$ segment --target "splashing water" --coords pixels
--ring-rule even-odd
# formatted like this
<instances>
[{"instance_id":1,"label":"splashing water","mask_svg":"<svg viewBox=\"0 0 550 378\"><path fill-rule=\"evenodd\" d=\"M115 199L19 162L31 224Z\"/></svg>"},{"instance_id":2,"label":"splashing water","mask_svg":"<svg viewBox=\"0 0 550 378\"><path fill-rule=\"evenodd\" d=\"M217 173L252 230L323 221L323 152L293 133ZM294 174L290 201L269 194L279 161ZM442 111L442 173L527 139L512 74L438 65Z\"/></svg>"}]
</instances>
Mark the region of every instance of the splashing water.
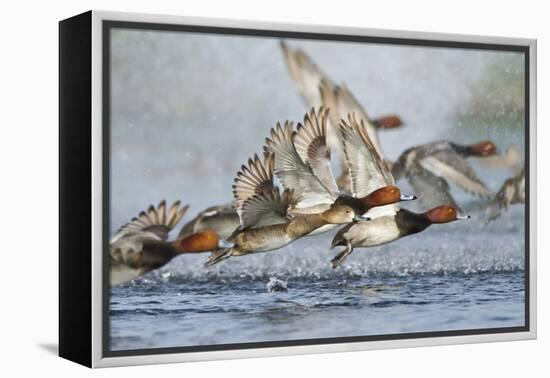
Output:
<instances>
[{"instance_id":1,"label":"splashing water","mask_svg":"<svg viewBox=\"0 0 550 378\"><path fill-rule=\"evenodd\" d=\"M286 292L288 291L287 282L285 281L280 280L275 277L271 277L269 281L266 286L268 292Z\"/></svg>"}]
</instances>

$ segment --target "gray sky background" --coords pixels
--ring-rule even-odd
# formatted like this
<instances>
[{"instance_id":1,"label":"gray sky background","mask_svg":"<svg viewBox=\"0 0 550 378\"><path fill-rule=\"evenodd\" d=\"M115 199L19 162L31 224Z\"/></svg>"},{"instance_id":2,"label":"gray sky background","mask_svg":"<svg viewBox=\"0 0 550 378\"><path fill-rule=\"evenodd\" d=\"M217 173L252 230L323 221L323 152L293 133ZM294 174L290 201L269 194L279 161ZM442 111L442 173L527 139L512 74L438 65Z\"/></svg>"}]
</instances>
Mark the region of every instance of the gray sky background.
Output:
<instances>
[{"instance_id":1,"label":"gray sky background","mask_svg":"<svg viewBox=\"0 0 550 378\"><path fill-rule=\"evenodd\" d=\"M232 181L241 164L255 153L259 153L270 128L278 121L300 121L307 108L299 96L286 68L277 38L228 36L205 34L114 29L112 33L111 87L112 91L111 136L111 229L115 229L152 203L157 203L164 198L170 201L179 199L191 204L190 215L208 206L230 201ZM480 97L473 89L486 78L496 64L505 69L501 79L505 83L486 96L493 98L510 93L499 93L510 75L522 78L524 66L521 54L455 49L395 46L357 43L287 40L289 46L303 48L335 83L345 82L373 118L388 113L398 113L406 123L405 128L380 133L381 144L389 159L394 159L405 149L413 145L444 138L467 143L491 138L503 147L513 144L523 145L523 124L516 121L509 128L487 121L471 129L456 120L457 109L469 109ZM502 177L484 177L497 188ZM524 110L510 109L510 113Z\"/></svg>"}]
</instances>

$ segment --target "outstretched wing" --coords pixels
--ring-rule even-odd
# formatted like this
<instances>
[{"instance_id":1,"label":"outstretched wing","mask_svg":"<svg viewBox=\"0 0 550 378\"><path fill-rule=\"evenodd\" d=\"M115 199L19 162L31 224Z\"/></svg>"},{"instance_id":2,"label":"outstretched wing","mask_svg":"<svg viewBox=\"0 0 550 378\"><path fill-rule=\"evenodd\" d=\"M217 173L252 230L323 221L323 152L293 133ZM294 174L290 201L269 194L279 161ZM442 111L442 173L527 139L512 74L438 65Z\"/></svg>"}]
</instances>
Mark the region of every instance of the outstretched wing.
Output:
<instances>
[{"instance_id":1,"label":"outstretched wing","mask_svg":"<svg viewBox=\"0 0 550 378\"><path fill-rule=\"evenodd\" d=\"M326 142L326 135L328 115L329 111L321 107L317 113L313 107L309 114L305 114L303 124L298 124L296 133L294 137L294 145L299 155L304 163L310 166L313 172L325 187L332 193L336 195L339 191L331 167L331 155L330 150Z\"/></svg>"},{"instance_id":2,"label":"outstretched wing","mask_svg":"<svg viewBox=\"0 0 550 378\"><path fill-rule=\"evenodd\" d=\"M324 74L303 50L299 49L290 49L285 42L281 42L281 48L286 61L289 72L300 94L308 107L319 107L322 103L319 89L319 85L322 79L323 80L330 82L329 78Z\"/></svg>"},{"instance_id":3,"label":"outstretched wing","mask_svg":"<svg viewBox=\"0 0 550 378\"><path fill-rule=\"evenodd\" d=\"M253 159L249 159L248 166L243 165L235 180L233 187L233 192L235 200L237 212L240 220L241 229L261 227L272 224L286 223L288 220L286 216L289 204L285 202L289 200L291 196L285 195L281 197L278 189L273 185L273 172L274 158L273 154L265 153L263 163L256 154Z\"/></svg>"},{"instance_id":4,"label":"outstretched wing","mask_svg":"<svg viewBox=\"0 0 550 378\"><path fill-rule=\"evenodd\" d=\"M357 197L363 197L384 186L396 184L388 167L374 146L364 125L363 120L359 124L354 114L350 114L347 121L342 119L340 125L340 129L345 157L349 168L352 186L352 194Z\"/></svg>"},{"instance_id":5,"label":"outstretched wing","mask_svg":"<svg viewBox=\"0 0 550 378\"><path fill-rule=\"evenodd\" d=\"M244 165L241 166L241 170L237 174L233 188L233 193L237 206L245 200L253 196L270 190L274 188L273 179L273 166L274 160L272 155L266 154L264 157L264 162L262 162L256 154L253 159L248 159L248 166Z\"/></svg>"},{"instance_id":6,"label":"outstretched wing","mask_svg":"<svg viewBox=\"0 0 550 378\"><path fill-rule=\"evenodd\" d=\"M271 138L266 138L266 143L265 150L273 154L275 158L274 163L274 171L282 185L286 189L293 190L297 202L294 207L297 209L302 209L314 207L323 204L331 205L338 195L329 189L323 183L314 173L311 167L303 161L296 149L294 143L294 132L292 123L286 122L283 128L278 122L275 128L271 130Z\"/></svg>"},{"instance_id":7,"label":"outstretched wing","mask_svg":"<svg viewBox=\"0 0 550 378\"><path fill-rule=\"evenodd\" d=\"M446 180L437 176L420 166L416 165L407 173L407 178L414 191L418 196L421 205L425 210L445 204L450 204L458 208L455 201L450 192L449 186Z\"/></svg>"},{"instance_id":8,"label":"outstretched wing","mask_svg":"<svg viewBox=\"0 0 550 378\"><path fill-rule=\"evenodd\" d=\"M258 228L278 224L289 222L288 209L293 201L292 192L286 189L281 196L278 188L274 188L269 191L257 194L244 201L240 209L241 229L252 228Z\"/></svg>"},{"instance_id":9,"label":"outstretched wing","mask_svg":"<svg viewBox=\"0 0 550 378\"><path fill-rule=\"evenodd\" d=\"M323 106L330 109L330 123L335 126L340 124L341 120L347 118L349 114L354 114L358 122L364 125L372 145L377 151L380 156L384 156L378 138L376 126L372 123L365 110L346 86L335 86L322 81L320 88Z\"/></svg>"},{"instance_id":10,"label":"outstretched wing","mask_svg":"<svg viewBox=\"0 0 550 378\"><path fill-rule=\"evenodd\" d=\"M166 203L163 199L156 208L151 205L147 211L142 211L139 216L134 218L119 229L111 239L112 244L129 235L135 235L139 234L160 240L166 240L170 231L178 224L185 214L189 206L181 206L178 200L166 211Z\"/></svg>"},{"instance_id":11,"label":"outstretched wing","mask_svg":"<svg viewBox=\"0 0 550 378\"><path fill-rule=\"evenodd\" d=\"M460 156L453 150L450 149L444 151L438 152L420 159L419 164L425 169L429 171L433 174L454 183L465 191L488 199L494 195L491 191L478 177L466 160Z\"/></svg>"},{"instance_id":12,"label":"outstretched wing","mask_svg":"<svg viewBox=\"0 0 550 378\"><path fill-rule=\"evenodd\" d=\"M214 231L223 239L229 237L239 222L234 202L232 202L227 204L212 206L201 211L192 219L183 225L178 235L178 238L182 238L190 235L196 232L209 229Z\"/></svg>"}]
</instances>

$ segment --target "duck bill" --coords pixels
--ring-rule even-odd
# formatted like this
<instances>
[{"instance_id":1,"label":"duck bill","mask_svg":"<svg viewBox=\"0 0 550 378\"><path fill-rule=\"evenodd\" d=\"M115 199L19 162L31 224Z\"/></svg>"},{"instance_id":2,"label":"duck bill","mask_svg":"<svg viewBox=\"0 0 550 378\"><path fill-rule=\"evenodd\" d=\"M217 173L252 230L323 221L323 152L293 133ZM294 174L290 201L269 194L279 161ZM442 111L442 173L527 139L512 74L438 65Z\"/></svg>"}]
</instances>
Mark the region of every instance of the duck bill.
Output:
<instances>
[{"instance_id":1,"label":"duck bill","mask_svg":"<svg viewBox=\"0 0 550 378\"><path fill-rule=\"evenodd\" d=\"M370 221L371 219L372 218L365 216L361 215L357 215L352 219L355 221Z\"/></svg>"},{"instance_id":2,"label":"duck bill","mask_svg":"<svg viewBox=\"0 0 550 378\"><path fill-rule=\"evenodd\" d=\"M460 213L461 212L457 213L456 219L459 220L463 220L470 219L471 217L470 215L461 213Z\"/></svg>"},{"instance_id":3,"label":"duck bill","mask_svg":"<svg viewBox=\"0 0 550 378\"><path fill-rule=\"evenodd\" d=\"M218 247L223 249L232 248L235 246L235 243L233 243L223 239L220 239L218 243Z\"/></svg>"},{"instance_id":4,"label":"duck bill","mask_svg":"<svg viewBox=\"0 0 550 378\"><path fill-rule=\"evenodd\" d=\"M401 193L400 198L401 201L407 201L416 200L417 198L417 196L412 194Z\"/></svg>"}]
</instances>

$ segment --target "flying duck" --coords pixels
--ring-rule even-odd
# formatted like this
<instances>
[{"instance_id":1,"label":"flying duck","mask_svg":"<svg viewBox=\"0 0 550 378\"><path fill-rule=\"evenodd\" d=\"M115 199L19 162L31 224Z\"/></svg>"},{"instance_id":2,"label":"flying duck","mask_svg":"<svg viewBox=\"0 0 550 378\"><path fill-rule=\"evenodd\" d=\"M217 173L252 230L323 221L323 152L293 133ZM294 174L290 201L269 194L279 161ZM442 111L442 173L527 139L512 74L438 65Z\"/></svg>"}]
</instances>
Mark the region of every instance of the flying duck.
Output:
<instances>
[{"instance_id":1,"label":"flying duck","mask_svg":"<svg viewBox=\"0 0 550 378\"><path fill-rule=\"evenodd\" d=\"M353 251L355 247L368 247L388 243L407 235L419 232L426 228L433 223L442 223L464 218L454 206L444 205L433 209L423 214L416 214L404 209L400 209L398 203L376 208L367 214L372 218L369 222L356 221L342 228L336 235L332 243L332 248L342 245L346 247L331 260L333 268L338 267ZM350 115L347 121L341 120L340 128L345 156L349 167L352 191L358 198L369 192L374 188L384 185L393 185L395 180L387 164L377 152L373 146L363 122L358 122L354 115Z\"/></svg>"},{"instance_id":2,"label":"flying duck","mask_svg":"<svg viewBox=\"0 0 550 378\"><path fill-rule=\"evenodd\" d=\"M266 139L265 150L274 154L274 172L284 189L292 190L296 198L296 202L290 210L291 214L306 214L325 210L334 204L352 206L357 214L366 214L373 208L401 201L416 199L415 196L403 194L395 185L379 181L364 185L366 190L351 194L339 191L332 173L330 162L330 150L325 139L329 110L321 107L317 112L313 109L304 116L303 124L299 124L294 132L293 124L287 121L283 127L278 123L275 128L271 130L271 137ZM324 232L337 226L331 224L316 230L313 234Z\"/></svg>"},{"instance_id":3,"label":"flying duck","mask_svg":"<svg viewBox=\"0 0 550 378\"><path fill-rule=\"evenodd\" d=\"M345 224L357 219L367 219L357 216L351 207L343 205L331 207L324 211L315 213L290 215L288 209L296 203L293 191L286 189L281 193L278 187L273 184L274 154L266 152L262 162L256 154L253 159L249 159L248 166L243 165L235 180L233 191L236 206L240 221L240 226L228 240L233 246L229 248L219 249L213 252L206 262L206 266L211 266L232 256L240 256L253 253L269 251L279 249L327 224Z\"/></svg>"},{"instance_id":4,"label":"flying duck","mask_svg":"<svg viewBox=\"0 0 550 378\"><path fill-rule=\"evenodd\" d=\"M110 280L111 286L118 285L132 280L148 272L159 268L166 264L179 254L205 252L222 247L228 247L232 245L219 238L217 234L210 230L205 230L168 242L168 236L170 232L179 222L186 213L188 206L180 206L180 201L175 202L167 211L164 199L157 207L151 206L118 230L110 241Z\"/></svg>"},{"instance_id":5,"label":"flying duck","mask_svg":"<svg viewBox=\"0 0 550 378\"><path fill-rule=\"evenodd\" d=\"M458 207L450 192L449 182L453 183L466 192L484 198L491 198L493 194L483 181L478 177L473 169L465 159L469 157L489 157L497 154L497 149L494 143L490 141L484 141L469 145L461 145L446 140L442 140L410 148L402 153L392 167L392 172L396 180L402 177L406 178L420 198L420 202L424 207L428 208L438 204L447 203Z\"/></svg>"},{"instance_id":6,"label":"flying duck","mask_svg":"<svg viewBox=\"0 0 550 378\"><path fill-rule=\"evenodd\" d=\"M225 239L232 235L232 234L240 225L239 217L236 210L234 203L212 206L200 212L192 219L183 226L178 235L179 239L197 232L205 230L211 230L216 232L220 238Z\"/></svg>"}]
</instances>

